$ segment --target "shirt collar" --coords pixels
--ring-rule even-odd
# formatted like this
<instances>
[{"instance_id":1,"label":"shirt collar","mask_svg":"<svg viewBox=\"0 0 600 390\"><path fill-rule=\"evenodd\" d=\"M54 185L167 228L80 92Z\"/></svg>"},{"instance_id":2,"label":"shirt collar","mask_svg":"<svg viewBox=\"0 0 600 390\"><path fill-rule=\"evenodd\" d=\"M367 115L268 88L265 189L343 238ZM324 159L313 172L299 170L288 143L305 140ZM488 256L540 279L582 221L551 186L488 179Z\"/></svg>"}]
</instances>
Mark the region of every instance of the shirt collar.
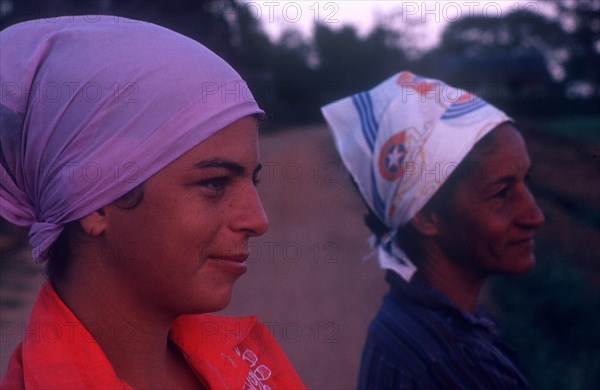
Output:
<instances>
[{"instance_id":1,"label":"shirt collar","mask_svg":"<svg viewBox=\"0 0 600 390\"><path fill-rule=\"evenodd\" d=\"M412 278L409 283L399 275L393 272L389 271L385 274L385 278L392 288L392 293L399 297L400 299L410 301L414 304L427 307L432 310L442 312L451 318L459 319L475 326L481 326L496 334L497 330L494 322L484 308L478 305L474 314L462 310L452 302L434 286L425 283L417 278Z\"/></svg>"},{"instance_id":2,"label":"shirt collar","mask_svg":"<svg viewBox=\"0 0 600 390\"><path fill-rule=\"evenodd\" d=\"M131 389L129 385L118 377L107 357L89 332L60 298L50 283L45 281L34 304L22 344L22 363L25 388L98 388ZM170 338L182 352L191 368L213 388L230 388L232 383L243 383L248 373L248 365L237 346L249 340L277 343L271 334L259 327L255 317L226 317L203 314L197 315L181 316L174 321L170 333Z\"/></svg>"},{"instance_id":3,"label":"shirt collar","mask_svg":"<svg viewBox=\"0 0 600 390\"><path fill-rule=\"evenodd\" d=\"M45 282L34 304L22 345L23 373L26 388L82 388L112 388L131 389L126 383L118 378L112 366L93 337L58 296L50 283Z\"/></svg>"}]
</instances>

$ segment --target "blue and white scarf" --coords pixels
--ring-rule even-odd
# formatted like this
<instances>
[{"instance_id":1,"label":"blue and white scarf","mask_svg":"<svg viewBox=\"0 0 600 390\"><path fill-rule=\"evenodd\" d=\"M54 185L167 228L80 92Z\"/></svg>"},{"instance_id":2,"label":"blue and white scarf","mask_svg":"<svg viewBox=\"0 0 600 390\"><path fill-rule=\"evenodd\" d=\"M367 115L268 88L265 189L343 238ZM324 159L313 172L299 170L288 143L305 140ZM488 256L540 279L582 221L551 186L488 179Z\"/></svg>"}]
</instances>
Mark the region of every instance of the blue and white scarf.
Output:
<instances>
[{"instance_id":1,"label":"blue and white scarf","mask_svg":"<svg viewBox=\"0 0 600 390\"><path fill-rule=\"evenodd\" d=\"M442 185L455 168L482 137L501 123L511 120L507 115L475 95L437 80L425 78L405 71L393 76L369 91L358 93L322 107L323 114L333 134L337 148L344 163L357 184L362 195L371 209L391 231L377 243L380 267L395 271L408 281L417 269L395 239L398 228L408 223Z\"/></svg>"}]
</instances>

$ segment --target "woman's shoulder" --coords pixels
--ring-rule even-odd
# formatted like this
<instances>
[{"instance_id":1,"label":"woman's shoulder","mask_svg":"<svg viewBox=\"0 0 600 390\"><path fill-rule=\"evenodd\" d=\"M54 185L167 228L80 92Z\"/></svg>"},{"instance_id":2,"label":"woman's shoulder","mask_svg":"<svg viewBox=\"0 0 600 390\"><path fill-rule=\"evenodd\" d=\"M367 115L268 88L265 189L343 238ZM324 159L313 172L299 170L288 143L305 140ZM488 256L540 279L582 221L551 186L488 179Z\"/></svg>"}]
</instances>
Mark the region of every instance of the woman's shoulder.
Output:
<instances>
[{"instance_id":1,"label":"woman's shoulder","mask_svg":"<svg viewBox=\"0 0 600 390\"><path fill-rule=\"evenodd\" d=\"M243 388L305 388L297 374L268 328L253 316L245 317L230 317L215 315L201 314L181 316L176 320L171 329L171 339L183 353L188 363L210 383Z\"/></svg>"}]
</instances>

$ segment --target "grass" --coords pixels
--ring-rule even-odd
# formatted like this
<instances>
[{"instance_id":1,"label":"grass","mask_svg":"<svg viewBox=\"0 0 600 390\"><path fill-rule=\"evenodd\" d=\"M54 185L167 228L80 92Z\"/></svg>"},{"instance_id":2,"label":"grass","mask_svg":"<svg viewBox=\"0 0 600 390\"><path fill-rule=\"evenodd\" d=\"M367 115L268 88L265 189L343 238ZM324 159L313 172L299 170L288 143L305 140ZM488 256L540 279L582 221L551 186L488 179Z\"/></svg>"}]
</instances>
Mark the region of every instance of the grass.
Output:
<instances>
[{"instance_id":1,"label":"grass","mask_svg":"<svg viewBox=\"0 0 600 390\"><path fill-rule=\"evenodd\" d=\"M563 259L551 253L547 253L539 262L534 271L519 277L501 277L493 280L492 293L503 314L500 318L500 323L508 341L517 351L527 376L534 388L553 390L597 390L600 383L600 319L600 289L589 284L582 273L571 267L567 259Z\"/></svg>"},{"instance_id":2,"label":"grass","mask_svg":"<svg viewBox=\"0 0 600 390\"><path fill-rule=\"evenodd\" d=\"M595 143L600 142L600 115L590 114L592 115L578 116L567 116L537 120L535 124L540 130L546 132L559 136L583 142L590 142Z\"/></svg>"}]
</instances>

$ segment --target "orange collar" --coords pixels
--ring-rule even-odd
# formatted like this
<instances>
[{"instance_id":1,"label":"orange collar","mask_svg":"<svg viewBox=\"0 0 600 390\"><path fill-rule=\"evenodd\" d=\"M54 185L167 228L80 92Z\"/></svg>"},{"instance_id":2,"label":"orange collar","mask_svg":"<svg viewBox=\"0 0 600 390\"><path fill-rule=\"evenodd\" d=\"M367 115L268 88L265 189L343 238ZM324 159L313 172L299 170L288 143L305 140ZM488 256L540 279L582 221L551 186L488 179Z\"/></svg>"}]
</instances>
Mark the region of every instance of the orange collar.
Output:
<instances>
[{"instance_id":1,"label":"orange collar","mask_svg":"<svg viewBox=\"0 0 600 390\"><path fill-rule=\"evenodd\" d=\"M118 378L112 366L93 337L57 295L50 283L45 282L35 302L23 340L11 360L7 374L1 384L22 384L21 388L61 388L65 389L98 388L131 389L129 385ZM247 384L259 388L280 388L301 389L305 388L294 370L269 331L253 317L234 318L203 314L178 317L170 330L170 338L182 352L190 366L209 388L244 388Z\"/></svg>"}]
</instances>

